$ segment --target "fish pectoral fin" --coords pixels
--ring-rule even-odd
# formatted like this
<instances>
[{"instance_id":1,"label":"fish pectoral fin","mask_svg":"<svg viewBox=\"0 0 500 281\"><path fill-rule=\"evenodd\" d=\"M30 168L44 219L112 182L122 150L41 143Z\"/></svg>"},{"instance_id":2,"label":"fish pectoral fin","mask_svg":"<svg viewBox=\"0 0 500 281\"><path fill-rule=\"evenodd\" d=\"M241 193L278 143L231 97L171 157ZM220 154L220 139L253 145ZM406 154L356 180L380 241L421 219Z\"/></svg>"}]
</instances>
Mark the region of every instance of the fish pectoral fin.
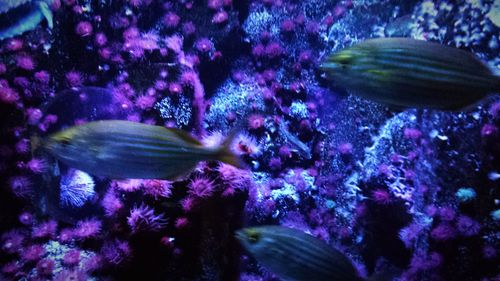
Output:
<instances>
[{"instance_id":1,"label":"fish pectoral fin","mask_svg":"<svg viewBox=\"0 0 500 281\"><path fill-rule=\"evenodd\" d=\"M175 128L169 128L166 130L168 130L173 133L178 137L184 141L185 141L188 143L193 144L198 146L202 146L202 143L196 139L187 132L183 130Z\"/></svg>"},{"instance_id":2,"label":"fish pectoral fin","mask_svg":"<svg viewBox=\"0 0 500 281\"><path fill-rule=\"evenodd\" d=\"M48 26L51 30L53 27L53 16L52 12L48 6L48 4L47 3L43 1L38 1L37 4L40 10L40 11L47 21Z\"/></svg>"}]
</instances>

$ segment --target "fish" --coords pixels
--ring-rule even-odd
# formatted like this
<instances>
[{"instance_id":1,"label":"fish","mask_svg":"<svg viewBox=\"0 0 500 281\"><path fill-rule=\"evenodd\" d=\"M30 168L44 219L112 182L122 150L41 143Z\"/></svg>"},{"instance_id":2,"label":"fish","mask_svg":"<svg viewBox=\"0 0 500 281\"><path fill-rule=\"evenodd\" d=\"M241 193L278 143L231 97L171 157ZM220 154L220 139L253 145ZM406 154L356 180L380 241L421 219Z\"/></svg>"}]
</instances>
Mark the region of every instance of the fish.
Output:
<instances>
[{"instance_id":1,"label":"fish","mask_svg":"<svg viewBox=\"0 0 500 281\"><path fill-rule=\"evenodd\" d=\"M490 9L486 16L496 27L500 27L500 0L495 0L493 4L490 7Z\"/></svg>"},{"instance_id":2,"label":"fish","mask_svg":"<svg viewBox=\"0 0 500 281\"><path fill-rule=\"evenodd\" d=\"M176 179L189 173L200 161L206 161L217 160L239 168L246 167L230 149L230 145L236 133L231 133L220 146L211 148L203 146L200 142L185 131L174 128L168 128L121 120L101 120L70 127L61 131L54 133L39 141L40 149L47 152L55 158L69 167L74 168L95 176L101 176L116 179Z\"/></svg>"},{"instance_id":3,"label":"fish","mask_svg":"<svg viewBox=\"0 0 500 281\"><path fill-rule=\"evenodd\" d=\"M466 51L432 42L407 38L378 38L369 39L342 50L329 56L321 63L320 68L326 73L326 77L334 81L355 95L399 109L413 108L447 110L453 111L466 109L491 93L500 92L500 78L494 75L490 69L471 53Z\"/></svg>"},{"instance_id":4,"label":"fish","mask_svg":"<svg viewBox=\"0 0 500 281\"><path fill-rule=\"evenodd\" d=\"M31 0L0 0L0 40L11 38L15 36L20 35L27 31L33 30L41 23L44 18L47 22L47 26L51 29L53 28L53 14L49 7L50 1L38 0L37 1Z\"/></svg>"},{"instance_id":5,"label":"fish","mask_svg":"<svg viewBox=\"0 0 500 281\"><path fill-rule=\"evenodd\" d=\"M244 228L236 231L235 236L242 246L262 265L283 280L298 281L360 281L364 279L359 276L356 269L348 257L341 252L329 246L326 242L298 230L281 226L273 225L265 225L254 227Z\"/></svg>"},{"instance_id":6,"label":"fish","mask_svg":"<svg viewBox=\"0 0 500 281\"><path fill-rule=\"evenodd\" d=\"M304 143L298 139L298 138L288 131L284 122L280 122L279 127L279 129L282 135L286 140L287 142L291 144L295 151L302 157L308 160L312 158L310 148Z\"/></svg>"}]
</instances>

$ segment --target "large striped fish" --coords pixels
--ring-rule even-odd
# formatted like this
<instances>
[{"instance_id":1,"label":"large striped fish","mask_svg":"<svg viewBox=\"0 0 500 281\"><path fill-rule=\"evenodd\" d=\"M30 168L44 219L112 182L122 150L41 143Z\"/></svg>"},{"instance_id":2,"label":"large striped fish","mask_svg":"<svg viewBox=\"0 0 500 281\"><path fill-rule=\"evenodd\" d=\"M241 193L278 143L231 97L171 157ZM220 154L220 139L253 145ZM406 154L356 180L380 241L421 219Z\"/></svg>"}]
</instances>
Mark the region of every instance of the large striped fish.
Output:
<instances>
[{"instance_id":1,"label":"large striped fish","mask_svg":"<svg viewBox=\"0 0 500 281\"><path fill-rule=\"evenodd\" d=\"M321 69L325 71L328 77L355 94L377 102L400 108L429 108L447 110L458 110L476 102L488 94L500 91L500 78L494 75L491 70L472 54L468 52L436 43L406 38L380 38L367 40L342 50L328 57L321 65Z\"/></svg>"},{"instance_id":2,"label":"large striped fish","mask_svg":"<svg viewBox=\"0 0 500 281\"><path fill-rule=\"evenodd\" d=\"M236 232L236 237L244 247L259 263L284 280L303 281L359 281L363 280L358 274L351 261L341 252L331 247L326 243L301 231L285 227L268 225L241 229Z\"/></svg>"},{"instance_id":3,"label":"large striped fish","mask_svg":"<svg viewBox=\"0 0 500 281\"><path fill-rule=\"evenodd\" d=\"M229 147L232 141L232 136L228 137L220 147L212 148L204 147L200 142L184 131L177 129L119 120L105 120L92 122L77 126L52 134L42 141L40 146L66 165L94 175L112 178L165 179L174 179L189 172L200 161L218 160L237 167L243 167L237 156L231 152Z\"/></svg>"}]
</instances>

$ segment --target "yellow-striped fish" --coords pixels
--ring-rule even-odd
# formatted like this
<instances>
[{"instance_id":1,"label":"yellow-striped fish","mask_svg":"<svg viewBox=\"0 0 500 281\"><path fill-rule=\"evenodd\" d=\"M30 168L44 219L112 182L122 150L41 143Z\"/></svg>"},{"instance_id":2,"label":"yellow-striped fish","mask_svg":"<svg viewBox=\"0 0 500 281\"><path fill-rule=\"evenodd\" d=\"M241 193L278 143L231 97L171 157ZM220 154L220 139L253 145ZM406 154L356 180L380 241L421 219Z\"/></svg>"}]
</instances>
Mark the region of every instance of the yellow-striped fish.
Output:
<instances>
[{"instance_id":1,"label":"yellow-striped fish","mask_svg":"<svg viewBox=\"0 0 500 281\"><path fill-rule=\"evenodd\" d=\"M242 163L238 157L230 151L229 147L232 140L232 134L220 147L210 148L203 146L200 142L184 131L177 129L119 120L109 120L92 122L69 128L51 135L41 142L41 147L65 164L93 175L115 178L162 179L174 179L189 172L201 161L218 160L237 167L243 167Z\"/></svg>"},{"instance_id":2,"label":"yellow-striped fish","mask_svg":"<svg viewBox=\"0 0 500 281\"><path fill-rule=\"evenodd\" d=\"M236 231L236 237L244 247L259 263L284 280L305 281L359 281L363 280L358 274L351 261L341 252L331 247L326 243L301 231L281 226L276 226L269 225L263 226L246 228Z\"/></svg>"},{"instance_id":3,"label":"yellow-striped fish","mask_svg":"<svg viewBox=\"0 0 500 281\"><path fill-rule=\"evenodd\" d=\"M500 78L494 75L490 69L471 53L436 43L406 38L379 38L366 40L351 47L342 50L328 57L321 65L321 69L325 71L328 77L355 94L374 101L401 108L429 108L447 110L458 110L476 102L488 94L500 91Z\"/></svg>"}]
</instances>

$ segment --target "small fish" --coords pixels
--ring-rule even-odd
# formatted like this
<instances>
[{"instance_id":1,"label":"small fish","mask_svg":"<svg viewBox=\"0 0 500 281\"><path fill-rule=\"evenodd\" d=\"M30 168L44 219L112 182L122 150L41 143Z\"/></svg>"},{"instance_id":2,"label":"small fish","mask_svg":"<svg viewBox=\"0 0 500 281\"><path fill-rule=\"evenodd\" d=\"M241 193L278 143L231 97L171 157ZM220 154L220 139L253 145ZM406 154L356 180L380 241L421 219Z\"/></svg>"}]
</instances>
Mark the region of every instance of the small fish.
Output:
<instances>
[{"instance_id":1,"label":"small fish","mask_svg":"<svg viewBox=\"0 0 500 281\"><path fill-rule=\"evenodd\" d=\"M292 146L297 153L301 156L306 159L311 159L311 152L308 146L287 130L286 126L284 122L280 122L279 127L279 129L282 135Z\"/></svg>"},{"instance_id":2,"label":"small fish","mask_svg":"<svg viewBox=\"0 0 500 281\"><path fill-rule=\"evenodd\" d=\"M38 0L22 0L18 1L14 0L0 0L0 40L20 35L27 31L35 29L45 17L49 28L53 28L53 16L49 6L50 1Z\"/></svg>"},{"instance_id":3,"label":"small fish","mask_svg":"<svg viewBox=\"0 0 500 281\"><path fill-rule=\"evenodd\" d=\"M60 161L70 167L78 169L93 175L119 179L126 178L149 179L174 179L185 174L190 171L201 161L217 160L240 168L244 166L238 157L230 151L229 146L235 134L231 134L220 147L212 148L204 147L200 142L184 131L177 129L143 124L134 122L118 120L105 120L92 122L70 128L50 135L40 143L41 148L47 151Z\"/></svg>"},{"instance_id":4,"label":"small fish","mask_svg":"<svg viewBox=\"0 0 500 281\"><path fill-rule=\"evenodd\" d=\"M446 110L458 110L477 102L488 94L500 91L500 78L494 75L491 70L472 54L462 50L435 43L406 38L380 38L367 40L329 56L321 65L327 76L355 94L374 101L398 108L426 108Z\"/></svg>"},{"instance_id":5,"label":"small fish","mask_svg":"<svg viewBox=\"0 0 500 281\"><path fill-rule=\"evenodd\" d=\"M301 231L285 227L268 225L264 226L246 228L236 231L236 237L248 252L250 252L257 261L276 275L284 280L305 281L359 281L363 280L357 273L357 271L350 260L341 252L331 247L326 243L316 238Z\"/></svg>"}]
</instances>

